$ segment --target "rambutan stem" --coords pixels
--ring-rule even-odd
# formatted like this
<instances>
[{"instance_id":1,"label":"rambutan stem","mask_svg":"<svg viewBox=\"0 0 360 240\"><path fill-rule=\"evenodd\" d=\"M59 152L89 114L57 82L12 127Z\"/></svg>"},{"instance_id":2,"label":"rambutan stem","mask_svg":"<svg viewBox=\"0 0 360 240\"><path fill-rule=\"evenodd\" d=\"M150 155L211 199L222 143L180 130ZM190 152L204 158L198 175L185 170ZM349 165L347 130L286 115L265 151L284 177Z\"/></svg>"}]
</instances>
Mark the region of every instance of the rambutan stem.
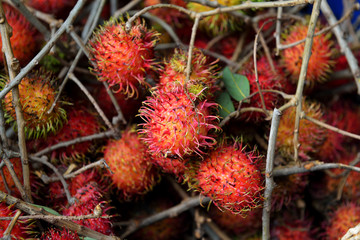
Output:
<instances>
[{"instance_id":1,"label":"rambutan stem","mask_svg":"<svg viewBox=\"0 0 360 240\"><path fill-rule=\"evenodd\" d=\"M16 119L18 130L18 146L19 146L22 165L23 176L24 190L26 194L22 195L23 199L29 202L32 202L31 194L30 181L30 174L29 167L28 154L26 149L25 134L25 123L22 108L20 101L20 95L18 86L14 86L12 90L13 104L16 114ZM2 49L5 55L6 68L8 71L10 82L12 82L20 70L20 63L14 56L10 40L11 32L12 32L11 27L7 22L1 0L0 1L0 28L2 44Z\"/></svg>"},{"instance_id":2,"label":"rambutan stem","mask_svg":"<svg viewBox=\"0 0 360 240\"><path fill-rule=\"evenodd\" d=\"M310 57L311 56L311 52L316 24L320 11L321 0L315 0L312 12L309 23L307 35L305 43L304 50L302 58L302 63L299 77L296 92L295 98L296 102L296 113L294 131L293 144L294 142L294 161L297 162L299 155L299 149L300 145L298 140L299 136L300 117L302 110L302 97L305 81L308 66Z\"/></svg>"},{"instance_id":3,"label":"rambutan stem","mask_svg":"<svg viewBox=\"0 0 360 240\"><path fill-rule=\"evenodd\" d=\"M270 221L271 201L271 197L274 186L273 173L274 162L276 143L277 133L278 131L281 114L279 110L275 108L273 112L270 132L268 146L266 160L265 181L264 205L263 209L262 222L263 226L262 227L263 232L262 237L263 240L267 240L270 239Z\"/></svg>"}]
</instances>

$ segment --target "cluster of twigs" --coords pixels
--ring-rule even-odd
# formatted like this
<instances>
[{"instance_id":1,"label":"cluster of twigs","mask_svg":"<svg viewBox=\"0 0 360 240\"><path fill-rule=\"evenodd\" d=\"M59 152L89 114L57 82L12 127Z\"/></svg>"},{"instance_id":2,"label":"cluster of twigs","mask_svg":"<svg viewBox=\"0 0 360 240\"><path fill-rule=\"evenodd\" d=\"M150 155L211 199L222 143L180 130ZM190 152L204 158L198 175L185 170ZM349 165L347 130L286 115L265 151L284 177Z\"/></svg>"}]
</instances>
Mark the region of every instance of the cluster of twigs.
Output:
<instances>
[{"instance_id":1,"label":"cluster of twigs","mask_svg":"<svg viewBox=\"0 0 360 240\"><path fill-rule=\"evenodd\" d=\"M107 167L106 161L102 160L97 161L72 172L62 175L53 164L48 161L46 154L56 149L82 142L97 139L119 137L120 128L126 121L117 102L104 82L118 115L110 121L83 84L76 76L76 71L82 71L77 68L80 58L84 55L90 60L90 55L85 46L98 22L105 0L94 0L81 34L74 30L73 24L79 14L84 8L87 0L79 0L65 21L58 20L51 16L30 8L18 0L6 0L6 2L15 6L39 32L43 35L47 42L41 50L25 67L21 68L17 59L13 56L10 40L11 30L8 24L0 0L0 25L1 37L5 62L5 68L11 81L0 91L0 99L4 98L6 94L12 91L18 129L17 134L17 146L10 146L10 141L6 134L3 106L0 105L0 143L1 156L0 169L7 167L21 195L22 200L12 197L10 193L0 192L0 199L20 210L12 219L8 229L3 237L8 236L14 223L19 219L41 219L53 224L73 230L84 236L100 239L116 239L116 237L109 237L77 224L69 220L100 217L101 213L77 217L56 216L44 209L32 205L33 201L31 195L29 162L38 162L50 168L58 176L50 177L44 174L40 177L46 183L60 180L63 185L69 204L74 201L69 191L65 179L71 178L92 167ZM224 125L232 118L236 118L245 111L258 111L264 113L271 122L270 136L267 145L265 199L262 219L263 225L262 232L264 240L270 239L270 223L271 197L274 186L274 177L335 168L342 168L352 171L360 172L360 168L344 164L315 162L298 163L299 165L274 169L275 144L281 113L287 108L296 106L296 114L294 130L294 160L298 162L298 151L300 144L298 140L300 119L305 119L330 130L359 140L360 136L337 128L307 116L302 110L302 103L305 79L311 51L312 42L315 35L323 34L328 31L332 31L336 37L340 47L340 51L345 55L357 88L360 94L360 70L356 59L344 37L343 31L339 26L342 22L347 21L352 12L359 9L359 4L354 4L340 20L336 19L326 0L295 0L264 2L245 2L239 5L230 7L222 6L215 1L201 0L189 0L214 8L214 10L199 13L177 6L169 4L160 4L147 7L140 10L130 12L133 16L126 22L126 28L130 29L133 21L141 16L157 22L169 33L175 44L159 45L157 49L180 47L188 50L188 58L186 72L187 81L191 73L191 59L200 19L207 16L225 13L231 13L253 27L257 33L251 48L247 48L247 55L239 62L235 62L244 41L239 41L239 45L231 60L217 53L212 52L208 49L204 49L204 53L218 58L235 71L240 68L241 64L253 55L255 66L255 71L257 79L256 59L257 51L263 49L270 63L272 63L269 48L262 29L257 27L260 20L269 17L276 18L275 40L277 54L284 49L305 42L305 46L300 74L295 95L289 95L278 91L274 91L287 100L284 105L272 111L266 109L263 98L263 92L257 80L258 92L251 95L259 94L262 100L262 108L241 108L232 113L220 123L220 127ZM59 89L57 101L69 79L75 83L91 102L109 130L92 135L78 138L51 146L36 153L29 155L25 143L24 120L20 103L18 86L22 80L33 68L37 66L41 59L51 51L55 45L61 45L59 38L64 34L68 34L78 46L78 52L71 63L64 63L62 83ZM309 23L307 38L286 47L280 43L281 25L284 18L299 18L295 13L307 4L314 4ZM183 43L168 24L148 12L155 8L173 8L190 16L194 21L191 36L189 43ZM174 216L211 200L207 198L201 200L198 196L190 197L179 188L177 188L184 200L176 206L138 222L131 220L124 224L129 226L121 238L125 238L130 234L143 227L167 217ZM132 0L126 5L119 9L116 1L110 1L111 14L116 18L128 11L138 4L141 0ZM252 18L236 11L251 8L270 8L277 9L277 13L267 12ZM17 177L9 160L13 157L20 157L23 171L23 185ZM330 26L315 34L315 28L320 9L328 22ZM209 233L225 236L212 223L203 229L213 229ZM291 10L284 13L283 8L293 6ZM30 215L19 217L20 211ZM257 47L259 40L261 45Z\"/></svg>"}]
</instances>

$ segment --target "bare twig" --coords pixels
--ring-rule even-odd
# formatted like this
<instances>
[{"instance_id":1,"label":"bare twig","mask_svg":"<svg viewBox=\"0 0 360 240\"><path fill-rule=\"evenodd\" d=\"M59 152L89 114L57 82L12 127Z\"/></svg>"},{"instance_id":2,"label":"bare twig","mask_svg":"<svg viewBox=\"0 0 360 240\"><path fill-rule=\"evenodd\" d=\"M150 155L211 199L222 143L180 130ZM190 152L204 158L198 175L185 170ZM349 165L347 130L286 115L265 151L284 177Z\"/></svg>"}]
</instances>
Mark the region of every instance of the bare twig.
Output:
<instances>
[{"instance_id":1,"label":"bare twig","mask_svg":"<svg viewBox=\"0 0 360 240\"><path fill-rule=\"evenodd\" d=\"M21 105L20 100L20 95L18 86L14 86L12 93L13 101L13 106L15 107L17 128L18 136L18 144L20 151L21 156L20 156L22 164L23 178L24 187L25 195L23 196L26 201L32 202L31 194L30 181L30 176L28 156L25 139L25 123ZM0 28L2 44L2 50L5 56L5 61L7 68L9 76L10 84L19 72L20 68L19 62L14 56L11 45L10 40L12 33L11 27L7 22L1 0L0 1Z\"/></svg>"},{"instance_id":2,"label":"bare twig","mask_svg":"<svg viewBox=\"0 0 360 240\"><path fill-rule=\"evenodd\" d=\"M43 219L46 221L59 227L65 227L69 229L74 232L76 232L81 235L92 238L102 240L119 240L120 238L113 236L107 236L81 225L75 223L75 222L59 219ZM42 215L57 216L41 208L27 203L17 198L8 195L1 191L0 192L0 198L9 205L13 205L17 208L28 214L33 215Z\"/></svg>"},{"instance_id":3,"label":"bare twig","mask_svg":"<svg viewBox=\"0 0 360 240\"><path fill-rule=\"evenodd\" d=\"M114 136L114 132L111 130L108 131L91 135L83 137L81 137L71 140L63 142L58 143L54 145L48 147L32 155L32 156L39 157L55 150L60 148L69 146L77 143L94 140L97 139L106 138L110 138Z\"/></svg>"},{"instance_id":4,"label":"bare twig","mask_svg":"<svg viewBox=\"0 0 360 240\"><path fill-rule=\"evenodd\" d=\"M119 9L113 14L112 14L114 18L117 18L124 14L124 13L128 11L138 4L139 2L140 4L141 0L133 0L131 1L126 5L120 9Z\"/></svg>"},{"instance_id":5,"label":"bare twig","mask_svg":"<svg viewBox=\"0 0 360 240\"><path fill-rule=\"evenodd\" d=\"M183 201L179 204L166 210L159 213L153 215L144 219L139 222L133 222L128 228L124 234L122 234L121 238L125 238L136 231L144 227L161 220L168 217L173 217L178 215L183 212L188 210L201 204L205 204L211 201L210 200L209 198L205 198L201 200L200 201L199 196L197 196L185 200Z\"/></svg>"},{"instance_id":6,"label":"bare twig","mask_svg":"<svg viewBox=\"0 0 360 240\"><path fill-rule=\"evenodd\" d=\"M305 43L304 50L302 58L302 63L296 91L295 102L296 100L296 113L294 131L293 144L294 142L294 161L297 162L298 160L298 150L300 146L298 139L299 135L300 116L302 109L302 97L305 81L309 60L311 55L311 51L314 35L316 24L320 11L320 6L321 0L315 0L312 12L309 23L307 35Z\"/></svg>"},{"instance_id":7,"label":"bare twig","mask_svg":"<svg viewBox=\"0 0 360 240\"><path fill-rule=\"evenodd\" d=\"M343 32L339 26L335 26L332 30L335 35L340 46L341 52L343 52L344 53L349 65L351 71L354 77L358 90L358 94L360 94L360 70L358 64L358 62L348 45L345 39L344 40L344 36ZM331 9L326 0L323 0L321 5L321 9L324 15L327 19L330 25L334 25L336 23L336 19Z\"/></svg>"},{"instance_id":8,"label":"bare twig","mask_svg":"<svg viewBox=\"0 0 360 240\"><path fill-rule=\"evenodd\" d=\"M270 239L270 221L271 201L271 197L274 186L273 174L274 160L277 134L281 115L281 112L275 108L273 112L270 132L268 146L266 161L265 180L266 178L264 198L264 203L262 219L262 228L263 232L262 239L266 240Z\"/></svg>"}]
</instances>

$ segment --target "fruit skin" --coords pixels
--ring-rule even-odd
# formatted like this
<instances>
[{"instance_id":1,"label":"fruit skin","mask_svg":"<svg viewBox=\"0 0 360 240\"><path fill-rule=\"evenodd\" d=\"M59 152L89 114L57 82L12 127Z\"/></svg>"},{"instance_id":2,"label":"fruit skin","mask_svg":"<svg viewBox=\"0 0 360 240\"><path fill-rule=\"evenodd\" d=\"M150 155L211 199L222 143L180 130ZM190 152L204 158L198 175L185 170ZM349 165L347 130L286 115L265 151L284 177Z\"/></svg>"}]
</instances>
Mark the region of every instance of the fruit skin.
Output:
<instances>
[{"instance_id":1,"label":"fruit skin","mask_svg":"<svg viewBox=\"0 0 360 240\"><path fill-rule=\"evenodd\" d=\"M126 129L122 134L121 139L115 140L110 140L105 147L104 154L104 158L113 173L108 175L111 178L113 187L119 191L122 199L128 200L138 195L144 194L150 191L154 185L158 182L159 176L157 171L150 161L150 155L146 146L139 138L135 130L131 129Z\"/></svg>"},{"instance_id":2,"label":"fruit skin","mask_svg":"<svg viewBox=\"0 0 360 240\"><path fill-rule=\"evenodd\" d=\"M326 239L331 240L337 240L341 238L348 230L348 229L356 226L360 221L360 206L352 202L348 202L350 203L343 204L338 207L332 214L331 212L330 218L327 223L326 232Z\"/></svg>"},{"instance_id":3,"label":"fruit skin","mask_svg":"<svg viewBox=\"0 0 360 240\"><path fill-rule=\"evenodd\" d=\"M26 65L34 56L38 48L38 42L37 38L38 33L36 30L27 20L22 14L8 4L4 3L3 7L5 14L6 19L9 24L12 28L12 35L10 38L10 40L13 52L15 58L17 58L22 66ZM3 54L0 54L0 62L4 63ZM0 49L2 49L2 42L0 42Z\"/></svg>"},{"instance_id":4,"label":"fruit skin","mask_svg":"<svg viewBox=\"0 0 360 240\"><path fill-rule=\"evenodd\" d=\"M177 158L165 157L159 154L157 155L151 155L151 163L160 168L162 172L167 173L174 174L177 179L179 183L183 180L187 162L190 160L188 159L183 159Z\"/></svg>"},{"instance_id":5,"label":"fruit skin","mask_svg":"<svg viewBox=\"0 0 360 240\"><path fill-rule=\"evenodd\" d=\"M7 167L6 166L2 168L5 178L7 184L9 188L12 192L11 193L12 196L15 196L20 197L20 193L17 188L11 176ZM23 179L22 164L20 158L12 158L8 160L12 163L14 171L20 181L21 183ZM0 175L0 191L7 193L7 189L6 189L3 178Z\"/></svg>"},{"instance_id":6,"label":"fruit skin","mask_svg":"<svg viewBox=\"0 0 360 240\"><path fill-rule=\"evenodd\" d=\"M187 180L190 186L201 193L203 195L211 198L216 206L220 209L226 209L233 213L245 215L254 208L260 207L263 199L262 192L264 187L263 180L259 167L258 162L260 158L254 151L247 152L241 143L236 142L232 145L223 143L215 149L201 162L194 163L194 166L187 171Z\"/></svg>"},{"instance_id":7,"label":"fruit skin","mask_svg":"<svg viewBox=\"0 0 360 240\"><path fill-rule=\"evenodd\" d=\"M310 158L309 154L317 152L319 146L322 144L326 137L326 130L323 128L305 119L300 119L299 134L298 140L301 145L299 149L299 155L300 159L304 160L308 160ZM284 157L289 157L293 156L294 152L293 141L293 135L295 123L296 109L294 106L285 110L282 115L279 125L276 145L280 152ZM315 119L325 122L321 108L319 103L302 100L302 111L304 111L306 115Z\"/></svg>"},{"instance_id":8,"label":"fruit skin","mask_svg":"<svg viewBox=\"0 0 360 240\"><path fill-rule=\"evenodd\" d=\"M61 230L53 228L52 228L45 232L43 233L40 239L43 240L80 240L80 238L77 233L74 233L64 228Z\"/></svg>"},{"instance_id":9,"label":"fruit skin","mask_svg":"<svg viewBox=\"0 0 360 240\"><path fill-rule=\"evenodd\" d=\"M101 125L95 114L82 105L77 105L68 110L68 120L59 131L55 134L50 135L45 139L41 139L35 142L37 146L36 148L41 149L57 144L61 142L72 140L76 138L83 137L94 134L99 133L101 129ZM54 150L51 154L51 160L54 161L59 160L65 163L71 161L78 161L84 158L86 153L90 152L92 145L92 141L84 141L86 142L77 143L70 146L65 147Z\"/></svg>"},{"instance_id":10,"label":"fruit skin","mask_svg":"<svg viewBox=\"0 0 360 240\"><path fill-rule=\"evenodd\" d=\"M325 82L335 63L332 59L332 56L334 52L333 43L331 39L331 33L324 35L324 34L314 37L311 53L309 61L305 83L307 87L312 88L317 83L321 83ZM302 61L302 57L304 50L305 42L283 50L281 63L282 65L290 76L293 83L297 82L299 77ZM299 22L293 25L292 25L288 32L282 35L283 40L282 44L286 45L306 38L309 25ZM321 28L319 25L314 32L318 32Z\"/></svg>"},{"instance_id":11,"label":"fruit skin","mask_svg":"<svg viewBox=\"0 0 360 240\"><path fill-rule=\"evenodd\" d=\"M11 232L10 237L11 235L11 239L16 239L23 240L31 238L29 233L32 227L32 225L29 221L17 220L15 225ZM0 202L0 217L12 217L14 216L16 211L14 210L12 206L7 206L5 202ZM0 236L4 236L3 235L8 226L10 222L9 220L1 220L0 223Z\"/></svg>"},{"instance_id":12,"label":"fruit skin","mask_svg":"<svg viewBox=\"0 0 360 240\"><path fill-rule=\"evenodd\" d=\"M238 29L241 24L235 17L227 13L221 13L223 14L218 14L211 16L204 17L200 21L200 27L204 28L209 34L214 35L218 35L222 34ZM214 10L214 8L202 5L198 3L188 3L187 8L192 11L198 12L202 12ZM219 0L217 1L220 5L227 6L232 6L240 4L244 0ZM212 1L214 0L209 0Z\"/></svg>"},{"instance_id":13,"label":"fruit skin","mask_svg":"<svg viewBox=\"0 0 360 240\"><path fill-rule=\"evenodd\" d=\"M248 235L253 232L255 232L261 228L262 224L261 218L262 212L262 208L257 208L249 211L246 217L240 215L234 214L226 210L222 211L216 208L210 208L209 215L214 222L222 229L232 234L238 235L246 233Z\"/></svg>"},{"instance_id":14,"label":"fruit skin","mask_svg":"<svg viewBox=\"0 0 360 240\"><path fill-rule=\"evenodd\" d=\"M186 77L186 69L188 57L187 56L187 51L179 49L175 49L174 53L170 59L166 62L164 68L160 74L159 88L164 90L168 92L175 91L180 88L185 88L191 93L195 95L199 95L200 98L204 96L206 97L213 94L217 89L215 85L215 81L217 80L217 67L215 64L215 62L209 63L207 58L199 49L195 48L193 52L191 63L191 74L189 80L185 85Z\"/></svg>"},{"instance_id":15,"label":"fruit skin","mask_svg":"<svg viewBox=\"0 0 360 240\"><path fill-rule=\"evenodd\" d=\"M203 152L201 148L211 147L216 144L216 140L210 135L212 130L218 130L219 128L213 124L217 121L217 117L210 115L211 108L218 106L214 103L209 103L206 100L195 104L188 96L193 99L197 97L191 94L187 96L182 89L178 89L178 91L168 92L162 90L156 91L144 102L144 106L139 109L140 115L146 122L140 125L144 128L139 131L142 135L142 139L149 147L149 152L153 155L160 154L165 157L176 157L183 158L194 153L201 155Z\"/></svg>"},{"instance_id":16,"label":"fruit skin","mask_svg":"<svg viewBox=\"0 0 360 240\"><path fill-rule=\"evenodd\" d=\"M25 0L25 1L27 5L43 12L51 14L55 14L56 16L61 15L64 11L69 9L75 5L77 1L75 0Z\"/></svg>"},{"instance_id":17,"label":"fruit skin","mask_svg":"<svg viewBox=\"0 0 360 240\"><path fill-rule=\"evenodd\" d=\"M93 73L97 76L99 81L104 81L108 83L110 87L116 86L117 91L125 93L130 97L137 93L137 84L145 84L145 76L150 70L154 68L155 63L153 59L154 57L154 48L158 39L158 33L147 29L144 22L136 21L128 33L125 29L125 19L119 21L111 20L97 30L90 41L89 49L94 63Z\"/></svg>"},{"instance_id":18,"label":"fruit skin","mask_svg":"<svg viewBox=\"0 0 360 240\"><path fill-rule=\"evenodd\" d=\"M266 57L263 56L257 60L258 79L261 90L281 90L282 88L281 82L283 81L281 75L281 71L275 60L273 61L276 73L272 71L269 63ZM253 61L249 61L240 72L240 74L245 75L249 81L250 87L250 94L252 94L259 91L258 87L256 83L256 78ZM269 92L262 92L264 99L265 105L267 110L273 110L276 105L278 101L278 94ZM264 121L266 116L262 113L256 112L247 112L243 114L242 113L241 118L247 121L253 122L253 121L257 122ZM243 103L241 107L252 107L261 108L263 107L261 99L259 93L250 98L250 103Z\"/></svg>"},{"instance_id":19,"label":"fruit skin","mask_svg":"<svg viewBox=\"0 0 360 240\"><path fill-rule=\"evenodd\" d=\"M19 85L20 103L22 107L25 124L25 132L28 139L33 138L46 137L50 132L54 133L60 129L66 119L66 114L65 109L61 108L62 102L58 101L50 114L48 111L52 105L57 95L56 88L55 79L52 78L51 73L40 70L41 71L33 72L24 78ZM12 123L16 128L16 114L12 102L12 92L10 92L5 96L4 100L7 122ZM4 87L8 81L8 79L2 78L0 81L0 88Z\"/></svg>"},{"instance_id":20,"label":"fruit skin","mask_svg":"<svg viewBox=\"0 0 360 240\"><path fill-rule=\"evenodd\" d=\"M92 214L95 208L100 204L101 209L103 212L100 216L107 216L106 212L110 209L107 203L103 201L101 192L98 186L95 182L89 182L83 188L78 189L74 197L78 200L74 204L67 208L63 209L63 215L68 216L78 216ZM113 232L111 223L109 219L103 218L92 218L88 219L73 221L79 224L106 235L111 235Z\"/></svg>"}]
</instances>

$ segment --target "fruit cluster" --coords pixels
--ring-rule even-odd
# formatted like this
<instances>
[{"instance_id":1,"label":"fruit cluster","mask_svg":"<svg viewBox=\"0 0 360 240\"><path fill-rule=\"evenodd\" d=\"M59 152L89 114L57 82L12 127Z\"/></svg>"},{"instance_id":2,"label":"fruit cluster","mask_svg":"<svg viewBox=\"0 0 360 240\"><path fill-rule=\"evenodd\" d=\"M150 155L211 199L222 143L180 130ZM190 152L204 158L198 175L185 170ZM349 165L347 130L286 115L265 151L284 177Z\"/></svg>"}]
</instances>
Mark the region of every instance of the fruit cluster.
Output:
<instances>
[{"instance_id":1,"label":"fruit cluster","mask_svg":"<svg viewBox=\"0 0 360 240\"><path fill-rule=\"evenodd\" d=\"M275 7L269 9L266 0L196 1L170 0L145 0L132 7L133 1L113 1L104 5L99 1L92 1L87 8L82 1L66 0L56 1L26 0L15 6L2 2L6 21L0 23L2 35L10 25L13 31L0 42L5 54L1 56L0 96L11 85L15 71L8 63L17 61L26 73L19 83L0 100L0 196L0 217L7 217L0 224L0 238L83 239L119 237L129 239L219 239L223 236L236 239L260 239L266 215L262 217L264 204L270 207L270 231L265 239L339 239L351 228L360 223L360 174L355 166L359 163L360 112L359 99L350 72L355 68L345 64L350 54L342 55L346 47L357 62L357 39L347 39L347 46L339 45L330 28L327 32L319 32L329 25L326 14L314 22L315 11L311 16L299 8L283 12L289 22L278 18L273 9L287 2L273 1ZM26 212L21 215L46 213L72 220L71 225L45 216L42 221L18 219L13 227L8 219L15 218L16 207ZM282 112L276 133L275 154L271 154L271 123L275 107ZM275 183L269 199L266 195L265 181L272 177ZM60 37L50 32L57 27L65 26L68 32ZM310 51L305 52L312 26L315 33ZM30 9L42 22L34 21L22 7ZM23 205L15 204L8 196L26 200ZM144 11L122 12L129 7ZM56 42L55 47L46 42L48 37ZM12 50L4 45L8 36ZM272 174L266 173L270 165L274 167ZM322 169L315 172L314 165ZM343 26L334 25L341 31ZM300 172L291 172L296 167Z\"/></svg>"}]
</instances>

